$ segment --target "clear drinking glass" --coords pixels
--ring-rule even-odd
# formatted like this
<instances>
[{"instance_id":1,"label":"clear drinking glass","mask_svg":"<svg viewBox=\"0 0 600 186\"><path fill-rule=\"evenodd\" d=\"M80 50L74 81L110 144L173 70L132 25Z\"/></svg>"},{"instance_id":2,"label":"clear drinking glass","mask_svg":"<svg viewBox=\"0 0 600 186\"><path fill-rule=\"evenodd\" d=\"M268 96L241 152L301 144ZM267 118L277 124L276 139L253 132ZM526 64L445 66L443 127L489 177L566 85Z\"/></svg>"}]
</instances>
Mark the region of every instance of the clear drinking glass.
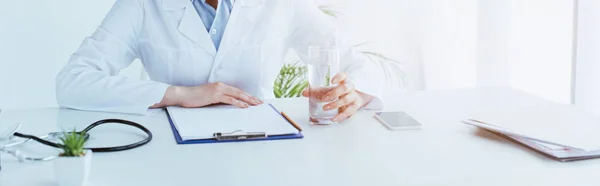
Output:
<instances>
[{"instance_id":1,"label":"clear drinking glass","mask_svg":"<svg viewBox=\"0 0 600 186\"><path fill-rule=\"evenodd\" d=\"M325 125L334 123L332 120L334 116L338 114L338 110L336 109L327 111L323 110L324 105L332 102L324 102L320 101L323 95L324 95L338 85L331 84L331 78L338 73L339 57L339 51L337 47L333 46L309 46L308 56L309 58L308 64L309 102L309 106L310 120L311 124Z\"/></svg>"}]
</instances>

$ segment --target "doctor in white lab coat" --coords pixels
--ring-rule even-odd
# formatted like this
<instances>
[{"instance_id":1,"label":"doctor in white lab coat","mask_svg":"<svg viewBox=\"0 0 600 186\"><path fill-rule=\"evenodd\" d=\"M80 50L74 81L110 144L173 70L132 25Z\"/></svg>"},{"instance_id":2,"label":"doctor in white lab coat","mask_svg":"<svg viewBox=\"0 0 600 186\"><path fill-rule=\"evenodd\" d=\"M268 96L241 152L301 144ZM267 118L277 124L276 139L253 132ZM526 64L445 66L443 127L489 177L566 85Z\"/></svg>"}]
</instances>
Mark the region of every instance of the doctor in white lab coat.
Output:
<instances>
[{"instance_id":1,"label":"doctor in white lab coat","mask_svg":"<svg viewBox=\"0 0 600 186\"><path fill-rule=\"evenodd\" d=\"M320 98L324 101L338 100L323 107L327 110L340 109L340 114L333 119L340 121L348 117L362 107L381 108L381 94L386 85L382 68L339 42L334 25L330 23L311 0L118 0L92 36L85 39L80 47L72 56L69 62L57 76L57 100L60 106L76 109L141 114L145 114L149 108L157 108L167 106L200 107L212 104L223 103L244 107L262 104L261 99L273 98L273 83L283 63L285 54L291 47L305 62L309 45L336 45L341 48L340 71L332 80L340 85ZM140 59L149 76L149 81L130 79L118 75L120 70L130 65L135 58Z\"/></svg>"}]
</instances>

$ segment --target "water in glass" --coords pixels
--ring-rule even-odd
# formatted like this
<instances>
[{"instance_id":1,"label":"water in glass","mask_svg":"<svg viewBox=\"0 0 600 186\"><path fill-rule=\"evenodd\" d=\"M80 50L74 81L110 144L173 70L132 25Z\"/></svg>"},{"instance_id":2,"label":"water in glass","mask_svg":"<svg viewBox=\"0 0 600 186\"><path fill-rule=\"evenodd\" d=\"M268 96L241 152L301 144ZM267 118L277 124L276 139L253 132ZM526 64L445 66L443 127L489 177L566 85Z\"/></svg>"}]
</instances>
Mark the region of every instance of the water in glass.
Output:
<instances>
[{"instance_id":1,"label":"water in glass","mask_svg":"<svg viewBox=\"0 0 600 186\"><path fill-rule=\"evenodd\" d=\"M310 120L311 124L317 124L322 125L335 123L332 120L334 116L338 114L338 110L336 109L327 111L322 108L327 104L332 102L331 101L327 102L321 101L322 97L337 86L331 83L331 78L338 73L339 53L337 47L310 46L309 49L308 76L309 86L309 106Z\"/></svg>"}]
</instances>

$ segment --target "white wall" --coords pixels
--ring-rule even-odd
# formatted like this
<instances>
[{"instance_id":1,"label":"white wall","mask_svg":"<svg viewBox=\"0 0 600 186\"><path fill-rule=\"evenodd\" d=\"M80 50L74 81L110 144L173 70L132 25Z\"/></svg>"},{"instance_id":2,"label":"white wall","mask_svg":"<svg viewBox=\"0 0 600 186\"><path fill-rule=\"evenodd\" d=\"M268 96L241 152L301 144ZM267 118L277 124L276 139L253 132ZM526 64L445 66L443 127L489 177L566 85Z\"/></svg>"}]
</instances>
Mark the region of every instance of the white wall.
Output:
<instances>
[{"instance_id":1,"label":"white wall","mask_svg":"<svg viewBox=\"0 0 600 186\"><path fill-rule=\"evenodd\" d=\"M509 72L509 33L511 24L509 19L510 15L510 9L508 1L481 1L478 5L478 38L477 43L478 47L477 58L477 86L508 86Z\"/></svg>"},{"instance_id":2,"label":"white wall","mask_svg":"<svg viewBox=\"0 0 600 186\"><path fill-rule=\"evenodd\" d=\"M84 37L91 35L115 0L26 0L6 0L0 2L0 108L20 108L56 106L54 77L81 43ZM138 78L141 65L137 65L126 70L125 74Z\"/></svg>"},{"instance_id":3,"label":"white wall","mask_svg":"<svg viewBox=\"0 0 600 186\"><path fill-rule=\"evenodd\" d=\"M506 0L504 1L480 1L480 14L479 27L480 33L478 63L480 70L478 74L478 86L509 86L562 103L569 103L571 96L571 68L573 24L573 1L557 0Z\"/></svg>"},{"instance_id":4,"label":"white wall","mask_svg":"<svg viewBox=\"0 0 600 186\"><path fill-rule=\"evenodd\" d=\"M422 0L420 1L411 1L414 3L420 3L420 9L416 10L423 12L420 15L422 27L419 44L420 48L420 57L423 68L424 86L425 89L441 89L470 88L476 86L477 74L476 55L477 57L477 40L478 34L477 25L478 1L474 0L456 0L452 1L442 0Z\"/></svg>"},{"instance_id":5,"label":"white wall","mask_svg":"<svg viewBox=\"0 0 600 186\"><path fill-rule=\"evenodd\" d=\"M574 102L576 105L596 114L600 114L600 82L599 84L600 76L600 1L594 0L578 0L578 14L577 55L575 83L575 93Z\"/></svg>"},{"instance_id":6,"label":"white wall","mask_svg":"<svg viewBox=\"0 0 600 186\"><path fill-rule=\"evenodd\" d=\"M510 69L509 82L512 86L549 99L564 103L570 103L571 89L571 74L573 22L573 1L559 0L514 0L513 8L514 12L510 18L514 23L511 27L510 38Z\"/></svg>"}]
</instances>

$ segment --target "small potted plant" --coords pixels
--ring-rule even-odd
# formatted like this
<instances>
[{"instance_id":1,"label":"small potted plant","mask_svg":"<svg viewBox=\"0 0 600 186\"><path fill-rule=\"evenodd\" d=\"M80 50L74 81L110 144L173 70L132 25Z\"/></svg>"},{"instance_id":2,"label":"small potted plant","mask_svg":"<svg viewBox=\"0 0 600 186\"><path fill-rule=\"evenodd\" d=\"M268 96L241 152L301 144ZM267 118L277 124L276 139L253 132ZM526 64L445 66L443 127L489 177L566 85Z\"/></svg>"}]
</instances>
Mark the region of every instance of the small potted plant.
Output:
<instances>
[{"instance_id":1,"label":"small potted plant","mask_svg":"<svg viewBox=\"0 0 600 186\"><path fill-rule=\"evenodd\" d=\"M62 152L54 161L54 171L56 180L60 186L82 186L86 185L90 171L91 163L92 151L84 149L85 144L87 141L86 134L73 131L64 133L64 136L60 138L62 145Z\"/></svg>"}]
</instances>

